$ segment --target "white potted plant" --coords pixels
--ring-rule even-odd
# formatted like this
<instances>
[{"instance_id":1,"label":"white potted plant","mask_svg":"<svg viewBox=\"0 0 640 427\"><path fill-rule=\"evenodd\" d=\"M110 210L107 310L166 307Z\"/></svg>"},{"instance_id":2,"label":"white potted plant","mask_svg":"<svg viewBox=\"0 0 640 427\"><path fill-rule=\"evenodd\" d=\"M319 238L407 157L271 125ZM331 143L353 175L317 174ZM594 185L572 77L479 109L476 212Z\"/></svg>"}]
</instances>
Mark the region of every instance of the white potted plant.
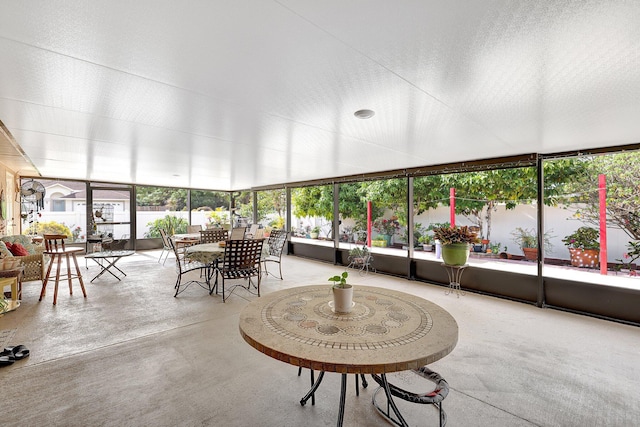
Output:
<instances>
[{"instance_id":1,"label":"white potted plant","mask_svg":"<svg viewBox=\"0 0 640 427\"><path fill-rule=\"evenodd\" d=\"M348 313L351 311L353 303L353 286L347 283L348 272L344 271L341 275L336 275L329 278L328 280L334 282L332 289L333 297L333 308L336 313Z\"/></svg>"}]
</instances>

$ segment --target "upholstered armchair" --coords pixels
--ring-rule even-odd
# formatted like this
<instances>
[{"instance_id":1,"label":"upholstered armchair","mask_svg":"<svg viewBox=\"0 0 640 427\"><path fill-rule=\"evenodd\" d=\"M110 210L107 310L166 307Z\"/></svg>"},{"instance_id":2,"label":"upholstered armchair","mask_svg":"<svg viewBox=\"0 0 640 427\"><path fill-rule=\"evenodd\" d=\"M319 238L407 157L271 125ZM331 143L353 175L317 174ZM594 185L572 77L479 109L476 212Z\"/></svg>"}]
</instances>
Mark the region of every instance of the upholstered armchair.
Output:
<instances>
[{"instance_id":1,"label":"upholstered armchair","mask_svg":"<svg viewBox=\"0 0 640 427\"><path fill-rule=\"evenodd\" d=\"M22 235L0 236L0 257L15 257L7 248L5 242L8 242L12 244L19 243L27 250L28 255L16 257L21 259L24 267L23 277L22 281L42 280L45 273L43 273L45 262L43 253L44 249L42 246L32 244L30 236Z\"/></svg>"}]
</instances>

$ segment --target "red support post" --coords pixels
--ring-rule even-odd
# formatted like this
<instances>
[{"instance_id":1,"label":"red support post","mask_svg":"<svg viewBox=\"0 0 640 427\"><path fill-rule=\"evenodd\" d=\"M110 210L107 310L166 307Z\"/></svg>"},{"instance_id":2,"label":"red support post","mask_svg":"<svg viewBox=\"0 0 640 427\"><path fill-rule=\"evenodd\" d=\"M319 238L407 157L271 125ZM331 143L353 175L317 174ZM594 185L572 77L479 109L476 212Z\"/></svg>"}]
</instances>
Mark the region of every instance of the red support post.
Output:
<instances>
[{"instance_id":1,"label":"red support post","mask_svg":"<svg viewBox=\"0 0 640 427\"><path fill-rule=\"evenodd\" d=\"M599 217L600 239L600 273L603 275L607 275L608 268L607 243L606 211L606 175L600 173L599 178Z\"/></svg>"},{"instance_id":2,"label":"red support post","mask_svg":"<svg viewBox=\"0 0 640 427\"><path fill-rule=\"evenodd\" d=\"M367 242L366 242L368 247L371 247L371 243L372 221L371 214L372 216L372 206L370 201L368 201L367 204Z\"/></svg>"},{"instance_id":3,"label":"red support post","mask_svg":"<svg viewBox=\"0 0 640 427\"><path fill-rule=\"evenodd\" d=\"M450 188L450 224L452 228L455 227L455 188Z\"/></svg>"}]
</instances>

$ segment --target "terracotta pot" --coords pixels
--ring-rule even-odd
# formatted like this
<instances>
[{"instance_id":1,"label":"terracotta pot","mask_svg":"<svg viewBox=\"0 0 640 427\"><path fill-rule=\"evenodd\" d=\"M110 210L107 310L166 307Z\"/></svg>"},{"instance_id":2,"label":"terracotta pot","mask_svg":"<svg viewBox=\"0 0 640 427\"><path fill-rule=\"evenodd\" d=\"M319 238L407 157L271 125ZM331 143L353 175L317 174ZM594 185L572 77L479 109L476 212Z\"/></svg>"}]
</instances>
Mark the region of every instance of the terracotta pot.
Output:
<instances>
[{"instance_id":1,"label":"terracotta pot","mask_svg":"<svg viewBox=\"0 0 640 427\"><path fill-rule=\"evenodd\" d=\"M571 256L571 265L575 267L597 268L599 264L599 250L593 249L575 249L571 248L569 249Z\"/></svg>"},{"instance_id":2,"label":"terracotta pot","mask_svg":"<svg viewBox=\"0 0 640 427\"><path fill-rule=\"evenodd\" d=\"M525 259L528 260L533 261L537 261L538 259L538 249L536 248L522 248L524 255Z\"/></svg>"},{"instance_id":3,"label":"terracotta pot","mask_svg":"<svg viewBox=\"0 0 640 427\"><path fill-rule=\"evenodd\" d=\"M353 287L347 283L344 287L332 287L333 293L334 311L337 313L347 313L351 312L352 307L353 295Z\"/></svg>"}]
</instances>

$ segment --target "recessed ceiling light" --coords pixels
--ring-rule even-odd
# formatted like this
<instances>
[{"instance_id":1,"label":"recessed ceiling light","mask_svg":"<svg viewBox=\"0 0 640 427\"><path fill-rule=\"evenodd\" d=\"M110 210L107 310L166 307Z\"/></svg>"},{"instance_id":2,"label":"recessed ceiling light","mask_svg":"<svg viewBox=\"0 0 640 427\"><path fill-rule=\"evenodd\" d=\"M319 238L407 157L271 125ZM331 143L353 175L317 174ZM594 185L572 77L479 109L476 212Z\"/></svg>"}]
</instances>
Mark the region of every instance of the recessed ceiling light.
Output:
<instances>
[{"instance_id":1,"label":"recessed ceiling light","mask_svg":"<svg viewBox=\"0 0 640 427\"><path fill-rule=\"evenodd\" d=\"M180 177L180 175L178 174L174 174L171 176L176 177Z\"/></svg>"},{"instance_id":2,"label":"recessed ceiling light","mask_svg":"<svg viewBox=\"0 0 640 427\"><path fill-rule=\"evenodd\" d=\"M361 109L363 110L359 110L354 113L354 116L360 119L368 119L374 116L375 112L373 110L365 109Z\"/></svg>"}]
</instances>

